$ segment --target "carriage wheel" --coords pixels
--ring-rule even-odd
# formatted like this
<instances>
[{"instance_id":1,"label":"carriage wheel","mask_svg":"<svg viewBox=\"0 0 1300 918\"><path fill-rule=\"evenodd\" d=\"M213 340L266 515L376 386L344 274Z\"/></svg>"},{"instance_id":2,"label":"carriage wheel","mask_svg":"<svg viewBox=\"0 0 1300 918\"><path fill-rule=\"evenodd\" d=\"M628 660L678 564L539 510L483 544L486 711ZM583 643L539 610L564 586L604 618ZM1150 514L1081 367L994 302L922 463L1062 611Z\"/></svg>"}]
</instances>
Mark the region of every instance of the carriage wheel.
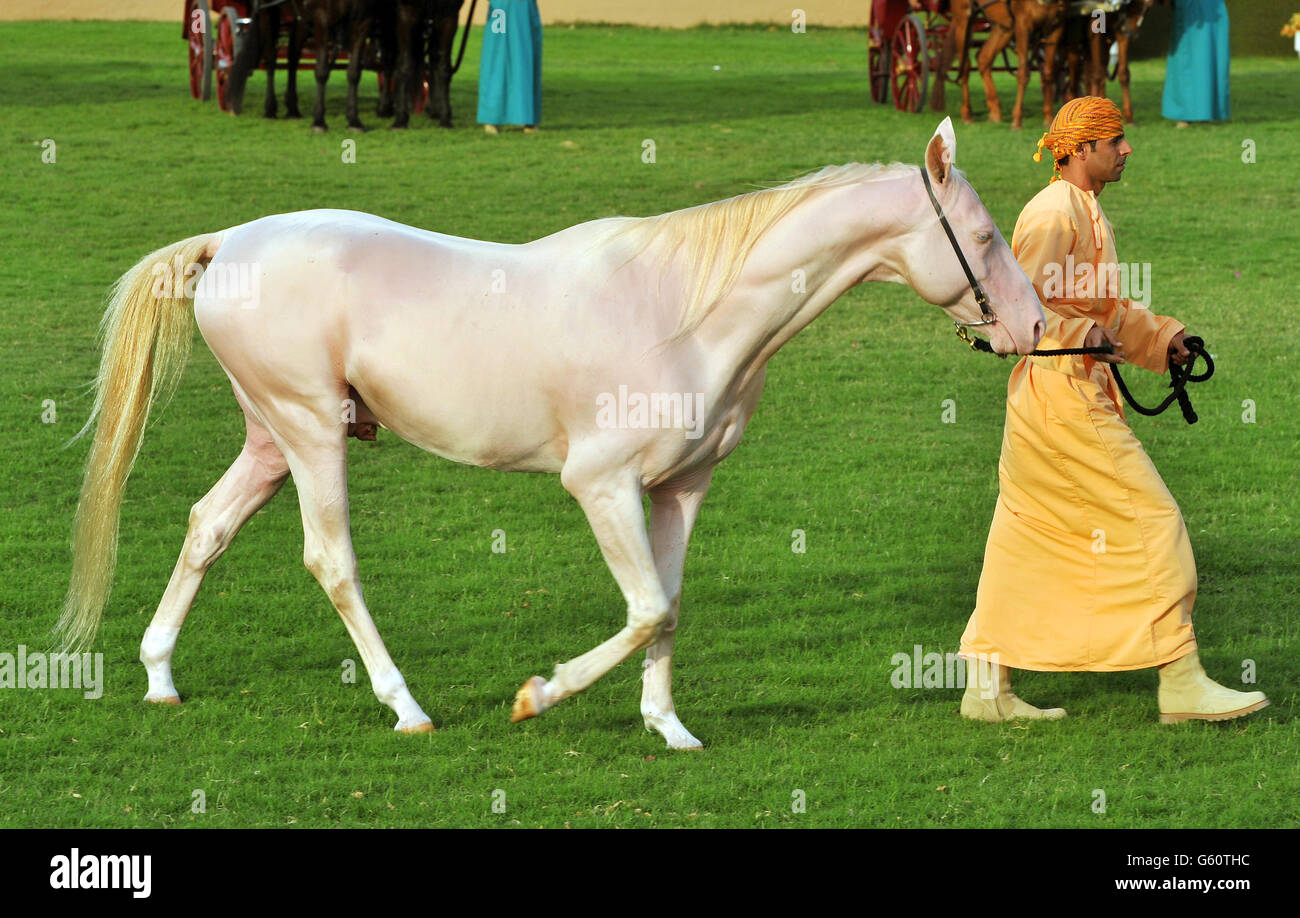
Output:
<instances>
[{"instance_id":1,"label":"carriage wheel","mask_svg":"<svg viewBox=\"0 0 1300 918\"><path fill-rule=\"evenodd\" d=\"M221 111L230 111L227 97L227 90L230 69L233 65L235 56L234 35L234 20L237 12L231 7L224 7L221 12L216 35L214 56L216 75L218 104Z\"/></svg>"},{"instance_id":2,"label":"carriage wheel","mask_svg":"<svg viewBox=\"0 0 1300 918\"><path fill-rule=\"evenodd\" d=\"M211 97L214 41L211 30L211 17L208 0L187 0L185 11L185 34L188 40L188 63L190 90L193 98L207 102Z\"/></svg>"},{"instance_id":3,"label":"carriage wheel","mask_svg":"<svg viewBox=\"0 0 1300 918\"><path fill-rule=\"evenodd\" d=\"M890 49L884 42L880 30L874 26L871 30L868 59L869 82L871 98L874 102L884 104L889 97L890 59Z\"/></svg>"},{"instance_id":4,"label":"carriage wheel","mask_svg":"<svg viewBox=\"0 0 1300 918\"><path fill-rule=\"evenodd\" d=\"M892 85L894 104L899 111L920 112L927 94L929 73L929 55L926 43L925 28L918 16L910 13L900 21L894 33L892 44Z\"/></svg>"}]
</instances>

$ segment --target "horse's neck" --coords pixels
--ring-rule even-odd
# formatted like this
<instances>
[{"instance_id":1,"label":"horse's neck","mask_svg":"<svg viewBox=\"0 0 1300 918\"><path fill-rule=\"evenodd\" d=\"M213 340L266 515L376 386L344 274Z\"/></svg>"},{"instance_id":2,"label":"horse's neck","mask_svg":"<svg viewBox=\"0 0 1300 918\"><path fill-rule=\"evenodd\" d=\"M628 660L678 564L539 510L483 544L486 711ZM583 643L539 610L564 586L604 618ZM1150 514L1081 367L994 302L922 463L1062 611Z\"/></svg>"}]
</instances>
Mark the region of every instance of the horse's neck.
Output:
<instances>
[{"instance_id":1,"label":"horse's neck","mask_svg":"<svg viewBox=\"0 0 1300 918\"><path fill-rule=\"evenodd\" d=\"M916 205L904 171L898 177L827 187L792 209L759 240L731 290L696 332L706 347L724 349L742 376L751 376L761 370L767 360L849 289L862 281L902 281L898 241L906 229L906 217Z\"/></svg>"}]
</instances>

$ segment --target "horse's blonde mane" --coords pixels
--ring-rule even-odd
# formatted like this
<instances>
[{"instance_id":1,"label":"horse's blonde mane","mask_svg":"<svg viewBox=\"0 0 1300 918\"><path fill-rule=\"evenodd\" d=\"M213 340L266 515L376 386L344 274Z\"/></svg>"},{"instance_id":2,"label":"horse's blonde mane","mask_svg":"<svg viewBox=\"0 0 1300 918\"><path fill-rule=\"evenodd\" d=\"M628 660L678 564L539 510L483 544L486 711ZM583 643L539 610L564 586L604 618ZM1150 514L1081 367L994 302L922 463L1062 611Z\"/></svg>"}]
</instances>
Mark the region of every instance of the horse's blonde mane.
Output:
<instances>
[{"instance_id":1,"label":"horse's blonde mane","mask_svg":"<svg viewBox=\"0 0 1300 918\"><path fill-rule=\"evenodd\" d=\"M723 200L631 221L623 231L637 237L641 249L656 241L661 242L664 259L682 250L687 272L687 293L673 340L692 332L729 292L756 243L780 219L815 192L827 187L896 177L902 170L916 168L897 163L875 164L850 163L828 166L779 186L764 188Z\"/></svg>"}]
</instances>

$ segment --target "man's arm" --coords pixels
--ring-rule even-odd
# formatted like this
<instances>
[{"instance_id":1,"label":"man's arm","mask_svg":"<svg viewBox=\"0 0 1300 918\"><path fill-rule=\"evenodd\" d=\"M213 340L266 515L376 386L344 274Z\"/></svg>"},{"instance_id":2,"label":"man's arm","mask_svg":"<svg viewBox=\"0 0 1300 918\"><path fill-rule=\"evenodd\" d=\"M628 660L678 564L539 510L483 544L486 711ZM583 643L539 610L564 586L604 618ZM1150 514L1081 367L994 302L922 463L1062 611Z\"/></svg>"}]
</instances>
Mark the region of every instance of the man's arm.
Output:
<instances>
[{"instance_id":1,"label":"man's arm","mask_svg":"<svg viewBox=\"0 0 1300 918\"><path fill-rule=\"evenodd\" d=\"M1127 355L1132 363L1159 374L1167 372L1170 360L1180 364L1185 363L1189 353L1182 344L1185 326L1174 318L1154 314L1150 310L1133 304L1127 299L1119 301L1121 311L1119 333L1127 345Z\"/></svg>"}]
</instances>

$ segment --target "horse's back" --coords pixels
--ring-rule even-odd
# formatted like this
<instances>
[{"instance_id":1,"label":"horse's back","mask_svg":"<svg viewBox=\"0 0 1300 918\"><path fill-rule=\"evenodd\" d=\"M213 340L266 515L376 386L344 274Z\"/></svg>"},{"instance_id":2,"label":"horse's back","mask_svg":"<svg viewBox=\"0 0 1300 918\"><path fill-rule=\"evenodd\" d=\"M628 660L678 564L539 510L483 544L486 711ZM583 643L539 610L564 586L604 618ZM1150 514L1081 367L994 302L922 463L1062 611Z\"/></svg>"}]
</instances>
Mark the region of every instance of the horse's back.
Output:
<instances>
[{"instance_id":1,"label":"horse's back","mask_svg":"<svg viewBox=\"0 0 1300 918\"><path fill-rule=\"evenodd\" d=\"M555 471L562 460L565 437L556 393L609 365L626 364L628 324L603 303L612 263L602 246L612 227L583 224L523 246L484 242L419 229L369 214L336 210L314 210L266 217L228 230L208 270L212 275L251 278L246 288L204 290L195 300L199 326L213 353L254 403L256 391L323 392L328 400L353 387L380 421L409 441L448 458L479 465Z\"/></svg>"}]
</instances>

